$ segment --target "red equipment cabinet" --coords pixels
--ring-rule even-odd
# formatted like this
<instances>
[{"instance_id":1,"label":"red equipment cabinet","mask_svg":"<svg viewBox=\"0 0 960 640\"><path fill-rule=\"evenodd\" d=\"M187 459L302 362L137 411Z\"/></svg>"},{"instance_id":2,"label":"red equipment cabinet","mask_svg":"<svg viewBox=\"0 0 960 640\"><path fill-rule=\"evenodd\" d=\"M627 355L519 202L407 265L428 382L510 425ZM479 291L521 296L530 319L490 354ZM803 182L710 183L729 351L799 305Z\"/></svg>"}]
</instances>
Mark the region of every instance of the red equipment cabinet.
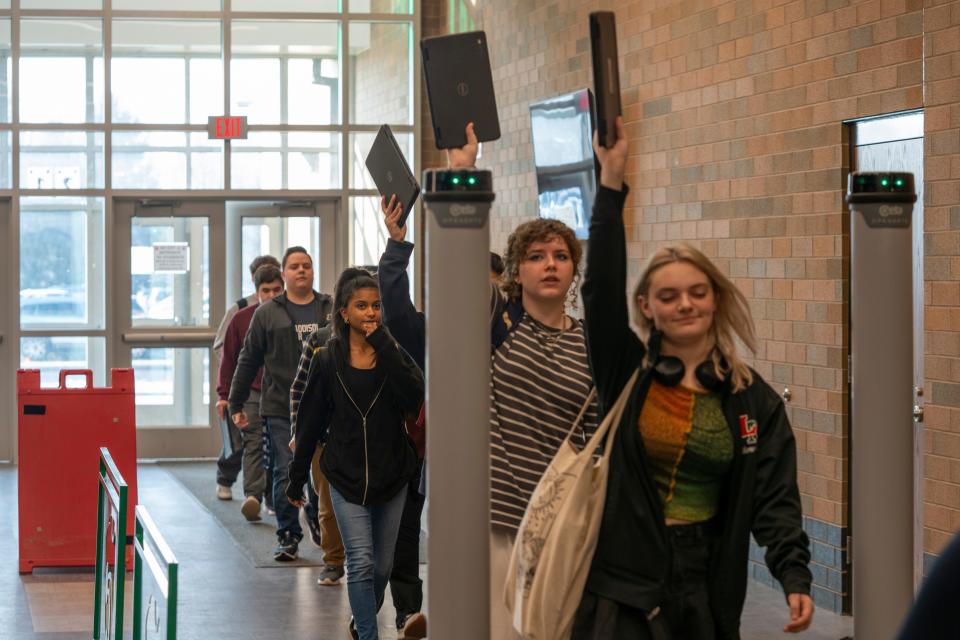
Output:
<instances>
[{"instance_id":1,"label":"red equipment cabinet","mask_svg":"<svg viewBox=\"0 0 960 640\"><path fill-rule=\"evenodd\" d=\"M128 486L128 532L133 530L137 491L134 374L133 369L112 369L111 387L93 388L91 370L61 370L59 388L41 388L39 370L17 370L18 409L18 472L19 572L27 573L38 567L94 566L96 559L97 512L99 448L108 448ZM86 377L86 388L66 388L66 377L76 375ZM127 566L132 566L132 548L128 548Z\"/></svg>"}]
</instances>

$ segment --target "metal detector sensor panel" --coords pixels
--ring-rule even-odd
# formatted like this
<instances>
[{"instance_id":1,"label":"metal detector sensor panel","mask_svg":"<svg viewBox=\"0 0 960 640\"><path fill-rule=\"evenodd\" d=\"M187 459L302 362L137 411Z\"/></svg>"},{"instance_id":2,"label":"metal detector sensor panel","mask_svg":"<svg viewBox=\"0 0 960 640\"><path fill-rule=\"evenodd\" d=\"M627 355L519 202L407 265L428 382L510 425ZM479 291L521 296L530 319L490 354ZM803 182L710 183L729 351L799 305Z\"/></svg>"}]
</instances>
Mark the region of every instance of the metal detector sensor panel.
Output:
<instances>
[{"instance_id":1,"label":"metal detector sensor panel","mask_svg":"<svg viewBox=\"0 0 960 640\"><path fill-rule=\"evenodd\" d=\"M914 195L912 174L895 173L853 173L849 180L847 200L851 213L850 373L851 421L851 542L853 561L853 600L856 638L887 638L899 626L913 600L914 432L912 422L913 388L913 281L911 220Z\"/></svg>"},{"instance_id":2,"label":"metal detector sensor panel","mask_svg":"<svg viewBox=\"0 0 960 640\"><path fill-rule=\"evenodd\" d=\"M917 198L914 186L913 174L897 172L879 173L866 173L856 172L850 175L847 202L852 209L859 212L867 226L873 228L910 228L913 206Z\"/></svg>"}]
</instances>

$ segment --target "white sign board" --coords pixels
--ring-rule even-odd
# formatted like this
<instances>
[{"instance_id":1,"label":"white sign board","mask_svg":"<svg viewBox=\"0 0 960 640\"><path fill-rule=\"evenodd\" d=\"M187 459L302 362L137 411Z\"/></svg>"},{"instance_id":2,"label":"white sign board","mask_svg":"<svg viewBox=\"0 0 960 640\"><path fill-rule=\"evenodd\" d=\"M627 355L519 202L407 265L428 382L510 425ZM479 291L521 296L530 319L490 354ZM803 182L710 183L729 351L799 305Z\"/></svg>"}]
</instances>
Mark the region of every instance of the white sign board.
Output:
<instances>
[{"instance_id":1,"label":"white sign board","mask_svg":"<svg viewBox=\"0 0 960 640\"><path fill-rule=\"evenodd\" d=\"M189 246L188 242L158 242L152 244L153 252L153 269L154 273L187 273L189 270L189 263L190 259Z\"/></svg>"}]
</instances>

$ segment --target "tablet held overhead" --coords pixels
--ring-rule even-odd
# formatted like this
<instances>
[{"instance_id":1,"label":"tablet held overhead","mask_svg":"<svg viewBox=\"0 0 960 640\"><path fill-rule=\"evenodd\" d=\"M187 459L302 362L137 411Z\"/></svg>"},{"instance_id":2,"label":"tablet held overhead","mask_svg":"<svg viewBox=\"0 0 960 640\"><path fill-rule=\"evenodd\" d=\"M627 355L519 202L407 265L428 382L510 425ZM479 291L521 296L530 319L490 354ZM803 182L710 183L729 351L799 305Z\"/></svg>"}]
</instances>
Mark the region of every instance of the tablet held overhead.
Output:
<instances>
[{"instance_id":1,"label":"tablet held overhead","mask_svg":"<svg viewBox=\"0 0 960 640\"><path fill-rule=\"evenodd\" d=\"M458 148L466 144L465 128L468 123L473 122L475 133L479 142L500 139L500 128L486 37L483 30L458 34L421 39L422 60L437 149Z\"/></svg>"}]
</instances>

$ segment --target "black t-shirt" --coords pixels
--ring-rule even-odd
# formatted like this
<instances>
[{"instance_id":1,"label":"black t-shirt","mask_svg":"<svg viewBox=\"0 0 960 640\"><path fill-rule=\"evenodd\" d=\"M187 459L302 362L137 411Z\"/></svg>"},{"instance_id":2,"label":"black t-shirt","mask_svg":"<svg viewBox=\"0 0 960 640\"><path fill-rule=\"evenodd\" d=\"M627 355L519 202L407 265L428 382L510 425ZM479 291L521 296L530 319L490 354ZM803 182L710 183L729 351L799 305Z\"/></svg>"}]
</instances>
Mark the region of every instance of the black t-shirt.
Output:
<instances>
[{"instance_id":1,"label":"black t-shirt","mask_svg":"<svg viewBox=\"0 0 960 640\"><path fill-rule=\"evenodd\" d=\"M301 344L305 343L309 336L319 328L318 319L319 312L318 307L318 301L315 299L309 303L305 304L296 304L288 299L287 303L290 314L293 320L294 326Z\"/></svg>"},{"instance_id":2,"label":"black t-shirt","mask_svg":"<svg viewBox=\"0 0 960 640\"><path fill-rule=\"evenodd\" d=\"M367 369L361 369L350 366L346 366L343 371L345 384L350 395L356 404L361 415L369 409L374 400L382 382L383 375L379 373L377 368Z\"/></svg>"}]
</instances>

